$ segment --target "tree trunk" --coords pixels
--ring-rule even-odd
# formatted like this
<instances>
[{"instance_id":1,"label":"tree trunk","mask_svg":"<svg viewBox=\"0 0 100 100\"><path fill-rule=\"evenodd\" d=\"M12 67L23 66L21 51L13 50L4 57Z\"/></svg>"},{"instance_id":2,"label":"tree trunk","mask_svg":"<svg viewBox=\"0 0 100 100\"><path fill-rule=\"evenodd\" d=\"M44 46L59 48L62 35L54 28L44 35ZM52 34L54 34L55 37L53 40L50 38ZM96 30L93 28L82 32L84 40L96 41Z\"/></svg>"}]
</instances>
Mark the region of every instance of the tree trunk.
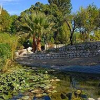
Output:
<instances>
[{"instance_id":1,"label":"tree trunk","mask_svg":"<svg viewBox=\"0 0 100 100\"><path fill-rule=\"evenodd\" d=\"M74 26L71 26L70 25L67 20L65 20L67 25L68 25L68 26L70 33L70 44L73 45L73 35L76 28L75 27L75 22L73 19L74 23L73 25L74 25Z\"/></svg>"},{"instance_id":2,"label":"tree trunk","mask_svg":"<svg viewBox=\"0 0 100 100\"><path fill-rule=\"evenodd\" d=\"M73 33L75 32L71 32L70 37L70 44L73 45Z\"/></svg>"},{"instance_id":3,"label":"tree trunk","mask_svg":"<svg viewBox=\"0 0 100 100\"><path fill-rule=\"evenodd\" d=\"M36 41L35 34L33 34L33 45L32 46L34 54L36 50Z\"/></svg>"},{"instance_id":4,"label":"tree trunk","mask_svg":"<svg viewBox=\"0 0 100 100\"><path fill-rule=\"evenodd\" d=\"M39 36L37 39L37 51L41 51L41 38Z\"/></svg>"}]
</instances>

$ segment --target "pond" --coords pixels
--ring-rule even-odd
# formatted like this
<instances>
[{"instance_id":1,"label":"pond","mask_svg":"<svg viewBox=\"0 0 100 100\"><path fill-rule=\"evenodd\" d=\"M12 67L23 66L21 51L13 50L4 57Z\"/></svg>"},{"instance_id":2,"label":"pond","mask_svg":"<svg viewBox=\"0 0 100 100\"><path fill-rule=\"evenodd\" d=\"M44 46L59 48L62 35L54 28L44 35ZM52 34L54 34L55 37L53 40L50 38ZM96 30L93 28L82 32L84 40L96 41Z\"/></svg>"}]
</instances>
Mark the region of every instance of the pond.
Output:
<instances>
[{"instance_id":1,"label":"pond","mask_svg":"<svg viewBox=\"0 0 100 100\"><path fill-rule=\"evenodd\" d=\"M87 98L92 98L96 99L100 97L100 75L98 74L90 74L75 72L61 72L54 74L56 77L60 77L58 78L62 81L60 81L58 86L57 89L57 93L53 94L52 97L56 99L51 99L53 100L63 100L65 98L67 100L77 100L74 98L78 97L78 96L74 96L78 94L77 92L78 92L82 95L79 96L81 98L77 99L78 100L87 100ZM61 98L62 96L62 99Z\"/></svg>"},{"instance_id":2,"label":"pond","mask_svg":"<svg viewBox=\"0 0 100 100\"><path fill-rule=\"evenodd\" d=\"M23 67L25 68L20 68L15 71L12 72L5 75L1 75L0 78L0 100L87 100L87 98L92 98L96 99L100 97L100 75L98 74L90 74L75 72L64 72L56 71L52 69L38 69L34 69L30 67Z\"/></svg>"}]
</instances>

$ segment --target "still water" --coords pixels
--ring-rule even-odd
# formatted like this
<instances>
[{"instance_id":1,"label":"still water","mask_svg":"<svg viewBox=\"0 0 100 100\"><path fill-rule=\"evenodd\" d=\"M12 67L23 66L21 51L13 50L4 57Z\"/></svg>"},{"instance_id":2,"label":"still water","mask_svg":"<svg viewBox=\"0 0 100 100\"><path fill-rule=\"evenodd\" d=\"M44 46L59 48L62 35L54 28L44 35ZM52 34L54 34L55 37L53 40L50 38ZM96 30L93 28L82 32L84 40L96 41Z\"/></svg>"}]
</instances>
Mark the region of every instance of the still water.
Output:
<instances>
[{"instance_id":1,"label":"still water","mask_svg":"<svg viewBox=\"0 0 100 100\"><path fill-rule=\"evenodd\" d=\"M56 77L61 80L58 83L57 81L56 87L56 91L58 92L54 93L51 94L49 92L48 95L40 98L35 97L31 100L88 100L88 98L93 98L95 99L100 98L100 75L98 74L92 74L88 73L90 74L75 72L66 72L50 71L48 69L48 74L52 77ZM16 98L23 96L23 94L19 94ZM14 96L13 99L10 100L18 100L16 99L15 98Z\"/></svg>"},{"instance_id":2,"label":"still water","mask_svg":"<svg viewBox=\"0 0 100 100\"><path fill-rule=\"evenodd\" d=\"M82 99L76 99L79 100L87 100L87 98L93 98L95 99L100 98L100 75L98 74L88 74L84 73L68 72L62 72L58 73L53 74L61 80L58 85L57 90L58 92L52 96L54 98L51 100L63 100L65 98L67 100L77 100L74 98L78 97L74 95L76 94L74 93L81 92L80 94L80 98Z\"/></svg>"}]
</instances>

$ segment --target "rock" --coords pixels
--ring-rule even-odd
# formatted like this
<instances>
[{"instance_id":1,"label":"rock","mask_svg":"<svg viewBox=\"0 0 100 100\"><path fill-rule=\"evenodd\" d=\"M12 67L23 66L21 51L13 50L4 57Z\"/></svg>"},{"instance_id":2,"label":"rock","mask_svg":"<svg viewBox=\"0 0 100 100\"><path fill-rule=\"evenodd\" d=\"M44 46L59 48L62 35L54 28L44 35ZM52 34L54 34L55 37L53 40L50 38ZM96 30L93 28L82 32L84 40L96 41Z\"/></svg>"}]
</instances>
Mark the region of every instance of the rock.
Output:
<instances>
[{"instance_id":1,"label":"rock","mask_svg":"<svg viewBox=\"0 0 100 100\"><path fill-rule=\"evenodd\" d=\"M18 50L17 56L24 56L22 55L27 54L27 49L21 49L23 50Z\"/></svg>"},{"instance_id":2,"label":"rock","mask_svg":"<svg viewBox=\"0 0 100 100\"><path fill-rule=\"evenodd\" d=\"M98 50L98 53L100 53L100 50Z\"/></svg>"},{"instance_id":3,"label":"rock","mask_svg":"<svg viewBox=\"0 0 100 100\"><path fill-rule=\"evenodd\" d=\"M15 52L15 57L18 57L19 55L19 53L17 52Z\"/></svg>"},{"instance_id":4,"label":"rock","mask_svg":"<svg viewBox=\"0 0 100 100\"><path fill-rule=\"evenodd\" d=\"M29 53L34 53L30 50L32 50L32 47L28 47L27 49L17 50L19 51L15 52L15 56L18 57L22 56Z\"/></svg>"},{"instance_id":5,"label":"rock","mask_svg":"<svg viewBox=\"0 0 100 100\"><path fill-rule=\"evenodd\" d=\"M34 53L32 51L32 47L28 47L27 50L28 53Z\"/></svg>"}]
</instances>

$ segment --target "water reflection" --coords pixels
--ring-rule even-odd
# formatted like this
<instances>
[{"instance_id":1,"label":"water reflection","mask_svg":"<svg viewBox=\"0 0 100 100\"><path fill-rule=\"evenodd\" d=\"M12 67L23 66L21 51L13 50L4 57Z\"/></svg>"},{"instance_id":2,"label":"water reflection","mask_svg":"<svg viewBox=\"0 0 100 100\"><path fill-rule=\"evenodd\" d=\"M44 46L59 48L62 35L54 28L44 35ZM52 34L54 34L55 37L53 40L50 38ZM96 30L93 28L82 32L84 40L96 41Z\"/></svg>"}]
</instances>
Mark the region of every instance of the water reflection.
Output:
<instances>
[{"instance_id":1,"label":"water reflection","mask_svg":"<svg viewBox=\"0 0 100 100\"><path fill-rule=\"evenodd\" d=\"M76 86L77 81L76 83L76 80L74 79L75 78L70 75L69 77L70 81L70 87L74 88L78 88Z\"/></svg>"},{"instance_id":2,"label":"water reflection","mask_svg":"<svg viewBox=\"0 0 100 100\"><path fill-rule=\"evenodd\" d=\"M98 74L93 74L79 73L71 72L67 72L63 73L65 72L61 72L58 74L59 73L54 74L55 76L60 78L61 80L61 81L58 86L57 89L58 93L53 95L52 98L56 98L52 100L64 100L62 99L71 100L76 100L73 98L75 98L79 97L84 99L85 100L90 97L96 99L100 97L100 75ZM61 95L60 96L60 97L57 96ZM81 93L78 93L79 92Z\"/></svg>"},{"instance_id":3,"label":"water reflection","mask_svg":"<svg viewBox=\"0 0 100 100\"><path fill-rule=\"evenodd\" d=\"M49 96L45 96L41 98L38 98L34 97L33 100L51 100Z\"/></svg>"}]
</instances>

